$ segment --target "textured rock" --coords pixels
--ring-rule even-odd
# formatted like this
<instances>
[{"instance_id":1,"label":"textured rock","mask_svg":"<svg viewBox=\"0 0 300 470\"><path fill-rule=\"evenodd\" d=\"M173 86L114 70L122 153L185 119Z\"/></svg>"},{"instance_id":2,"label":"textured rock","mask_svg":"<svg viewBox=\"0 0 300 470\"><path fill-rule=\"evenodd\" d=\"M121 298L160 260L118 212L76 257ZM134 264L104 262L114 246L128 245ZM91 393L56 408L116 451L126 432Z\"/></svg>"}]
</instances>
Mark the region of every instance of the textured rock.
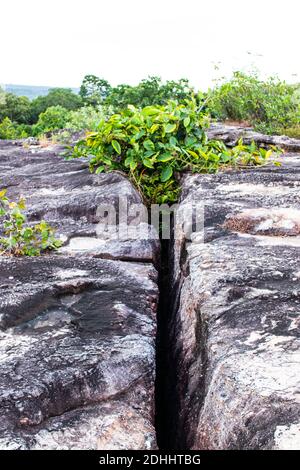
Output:
<instances>
[{"instance_id":1,"label":"textured rock","mask_svg":"<svg viewBox=\"0 0 300 470\"><path fill-rule=\"evenodd\" d=\"M215 139L224 141L227 145L232 146L236 145L241 137L245 144L249 144L253 141L258 143L260 145L273 145L278 146L288 151L293 152L300 152L300 139L290 138L286 136L275 136L265 135L255 131L251 128L242 127L225 125L221 123L212 124L208 132L208 137L211 139Z\"/></svg>"},{"instance_id":2,"label":"textured rock","mask_svg":"<svg viewBox=\"0 0 300 470\"><path fill-rule=\"evenodd\" d=\"M176 345L168 360L175 364L173 378L171 372L170 381L174 388L173 425L178 447L200 449L278 449L299 448L300 398L300 321L300 256L299 213L300 157L293 155L284 155L282 167L269 166L243 172L230 172L216 175L190 176L185 179L181 199L181 213L187 213L189 203L204 203L205 222L204 243L199 233L193 234L192 240L176 239L173 245L173 313L169 320L170 344Z\"/></svg>"},{"instance_id":3,"label":"textured rock","mask_svg":"<svg viewBox=\"0 0 300 470\"><path fill-rule=\"evenodd\" d=\"M128 220L132 224L140 222L139 214L134 211L130 214L131 209L142 202L141 197L131 184L123 175L116 173L97 175L91 174L88 170L88 163L82 159L67 161L59 155L63 149L57 146L46 148L24 148L19 142L14 143L2 141L0 145L0 188L8 188L8 196L12 199L17 198L21 195L26 197L28 219L33 222L44 219L57 229L59 235L64 242L64 251L78 255L82 252L86 254L88 250L98 257L128 260L157 261L159 249L159 241L152 238L146 239L141 229L141 236L134 240L126 233L122 233L122 237L102 234L102 237L96 235L98 223L102 220L98 212L99 206L110 206L114 208L117 216L119 212L120 197L127 201L128 213ZM87 247L87 237L89 246Z\"/></svg>"},{"instance_id":4,"label":"textured rock","mask_svg":"<svg viewBox=\"0 0 300 470\"><path fill-rule=\"evenodd\" d=\"M119 194L128 197L129 205L141 202L139 194L121 174L92 176L84 161L65 162L58 154L59 148L31 150L9 143L0 143L0 187L7 187L9 197L16 198L22 193L27 199L27 211L30 222L44 218L65 238L65 245L60 252L36 258L18 258L0 257L0 350L1 366L0 389L0 449L151 449L156 447L154 424L155 341L158 292L157 285L157 272L152 263L158 256L158 241L136 240L100 239L96 237L97 208L100 203L111 204L117 209Z\"/></svg>"}]
</instances>

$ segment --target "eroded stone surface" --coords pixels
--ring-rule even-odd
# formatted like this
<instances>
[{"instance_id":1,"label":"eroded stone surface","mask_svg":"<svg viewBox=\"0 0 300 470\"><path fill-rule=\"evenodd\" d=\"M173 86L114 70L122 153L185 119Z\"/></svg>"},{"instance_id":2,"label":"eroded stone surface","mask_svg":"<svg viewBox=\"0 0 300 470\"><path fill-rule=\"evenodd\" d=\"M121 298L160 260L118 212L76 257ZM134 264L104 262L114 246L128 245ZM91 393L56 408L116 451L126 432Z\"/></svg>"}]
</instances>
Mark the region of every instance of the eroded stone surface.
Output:
<instances>
[{"instance_id":1,"label":"eroded stone surface","mask_svg":"<svg viewBox=\"0 0 300 470\"><path fill-rule=\"evenodd\" d=\"M263 209L256 208L254 209L248 209L236 214L229 214L226 218L224 225L224 228L241 233L248 233L256 235L263 234L261 235L288 236L296 236L300 235L300 210L275 208Z\"/></svg>"},{"instance_id":2,"label":"eroded stone surface","mask_svg":"<svg viewBox=\"0 0 300 470\"><path fill-rule=\"evenodd\" d=\"M174 242L173 300L178 294L169 328L171 340L176 346L171 358L176 364L176 404L177 420L172 424L177 431L177 446L198 449L274 449L299 448L300 390L300 295L299 284L300 274L299 235L295 229L300 207L299 185L300 181L300 158L295 155L285 155L282 167L269 166L248 171L187 177L183 186L181 209L184 214L191 202L205 202L205 243L201 243L201 234L194 234L191 241L181 239ZM240 226L223 225L227 220L237 220L242 214L248 216L248 228L239 232ZM255 230L254 218L261 223L271 218L272 224L263 230ZM284 233L283 219L289 222L290 233Z\"/></svg>"},{"instance_id":3,"label":"eroded stone surface","mask_svg":"<svg viewBox=\"0 0 300 470\"><path fill-rule=\"evenodd\" d=\"M99 234L99 222L106 222L101 217L105 210L111 208L115 211L117 223L121 198L127 204L128 222L133 225L140 222L139 206L142 202L141 196L124 176L118 173L96 175L89 172L87 162L82 159L67 161L59 154L65 149L57 146L46 148L35 147L25 148L18 141L15 145L11 142L1 141L0 146L0 188L8 188L8 198L15 200L22 194L26 199L28 220L32 222L44 219L52 226L57 228L57 233L64 242L65 250L72 254L74 243L73 239L90 238L90 254L102 258L130 260L153 261L158 262L159 242L156 238L143 236L143 229L133 240L130 233L122 233L122 236L109 236L104 232ZM78 256L82 252L87 255L86 244L81 251L75 247L74 255Z\"/></svg>"},{"instance_id":4,"label":"eroded stone surface","mask_svg":"<svg viewBox=\"0 0 300 470\"><path fill-rule=\"evenodd\" d=\"M300 139L290 138L286 136L275 136L265 135L255 131L251 128L240 127L236 126L225 125L221 123L216 123L211 125L210 129L208 131L208 136L210 139L223 140L227 145L232 146L237 145L238 141L242 138L245 144L249 144L253 141L261 145L273 145L278 146L292 152L296 152L300 151Z\"/></svg>"},{"instance_id":5,"label":"eroded stone surface","mask_svg":"<svg viewBox=\"0 0 300 470\"><path fill-rule=\"evenodd\" d=\"M35 258L20 258L0 257L0 355L1 367L0 390L0 449L151 449L156 447L154 424L154 396L156 313L158 297L157 272L152 263L158 257L157 240L152 245L146 240L123 240L95 237L98 205L104 203L117 207L119 194L127 196L129 205L141 202L139 194L122 175L91 175L84 161L65 162L58 154L59 149L27 149L7 143L0 143L0 187L8 187L8 196L13 199L22 194L27 197L27 211L30 222L45 218L67 241L62 251Z\"/></svg>"}]
</instances>

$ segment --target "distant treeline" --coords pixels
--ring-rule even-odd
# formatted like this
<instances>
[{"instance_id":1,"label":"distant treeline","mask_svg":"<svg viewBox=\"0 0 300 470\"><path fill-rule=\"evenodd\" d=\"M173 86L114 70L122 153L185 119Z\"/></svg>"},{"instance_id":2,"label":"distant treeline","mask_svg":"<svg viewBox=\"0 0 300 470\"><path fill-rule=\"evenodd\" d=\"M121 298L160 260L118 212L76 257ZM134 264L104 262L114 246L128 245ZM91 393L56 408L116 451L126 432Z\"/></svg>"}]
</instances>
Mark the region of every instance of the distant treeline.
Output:
<instances>
[{"instance_id":1,"label":"distant treeline","mask_svg":"<svg viewBox=\"0 0 300 470\"><path fill-rule=\"evenodd\" d=\"M173 80L164 82L158 77L148 77L135 86L124 84L113 87L107 80L89 74L85 77L79 90L60 88L47 89L46 87L17 87L0 90L0 138L7 139L35 136L63 129L96 130L99 121L132 105L140 109L146 106L156 105L165 106L170 100L181 104L193 98L202 112L206 112L212 119L242 121L265 133L284 133L291 136L300 137L300 85L291 85L276 78L261 80L257 75L235 72L231 79L216 84L214 88L206 92L197 91L192 87L187 79ZM30 100L27 93L34 88L40 95Z\"/></svg>"},{"instance_id":2,"label":"distant treeline","mask_svg":"<svg viewBox=\"0 0 300 470\"><path fill-rule=\"evenodd\" d=\"M53 87L39 86L21 85L5 84L4 86L3 84L3 89L8 93L12 93L18 96L24 96L32 100L38 97L39 96L44 96L48 94L49 92ZM73 93L79 93L79 88L72 88Z\"/></svg>"}]
</instances>

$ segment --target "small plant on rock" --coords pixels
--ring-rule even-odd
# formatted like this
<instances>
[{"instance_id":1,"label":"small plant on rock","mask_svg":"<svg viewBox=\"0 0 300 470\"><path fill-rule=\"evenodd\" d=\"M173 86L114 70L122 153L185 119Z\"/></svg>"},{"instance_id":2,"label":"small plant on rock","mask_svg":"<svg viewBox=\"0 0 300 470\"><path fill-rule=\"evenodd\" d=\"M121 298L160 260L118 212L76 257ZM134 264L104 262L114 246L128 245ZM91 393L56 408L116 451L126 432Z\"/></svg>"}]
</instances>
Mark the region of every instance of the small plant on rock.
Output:
<instances>
[{"instance_id":1,"label":"small plant on rock","mask_svg":"<svg viewBox=\"0 0 300 470\"><path fill-rule=\"evenodd\" d=\"M10 202L6 196L6 189L0 192L0 254L6 254L16 256L39 256L43 251L58 249L61 245L60 240L56 239L54 233L54 229L49 226L44 220L34 225L28 225L26 216L23 211L26 209L24 198L20 197L19 202Z\"/></svg>"}]
</instances>

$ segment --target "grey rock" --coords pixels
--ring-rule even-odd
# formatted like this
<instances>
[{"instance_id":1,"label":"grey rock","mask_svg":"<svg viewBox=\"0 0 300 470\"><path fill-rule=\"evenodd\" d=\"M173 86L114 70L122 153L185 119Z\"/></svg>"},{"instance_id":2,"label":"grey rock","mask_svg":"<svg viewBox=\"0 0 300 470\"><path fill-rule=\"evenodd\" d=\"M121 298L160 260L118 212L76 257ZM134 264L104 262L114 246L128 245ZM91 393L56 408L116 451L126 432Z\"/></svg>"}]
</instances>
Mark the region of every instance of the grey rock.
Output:
<instances>
[{"instance_id":1,"label":"grey rock","mask_svg":"<svg viewBox=\"0 0 300 470\"><path fill-rule=\"evenodd\" d=\"M229 146L233 146L237 144L239 139L242 138L245 144L249 144L253 141L263 146L274 145L291 152L295 152L300 151L300 140L295 138L290 138L286 136L281 136L265 135L255 131L251 128L225 125L221 123L213 123L207 133L210 139L222 140Z\"/></svg>"},{"instance_id":2,"label":"grey rock","mask_svg":"<svg viewBox=\"0 0 300 470\"><path fill-rule=\"evenodd\" d=\"M49 224L57 229L57 234L64 242L65 247L64 251L79 253L78 246L84 246L83 252L86 256L88 250L86 238L90 238L90 254L98 257L129 260L153 261L157 264L159 256L159 240L152 237L145 237L143 230L134 240L128 235L109 237L97 236L97 225L102 221L97 208L109 206L113 208L118 217L120 197L127 201L128 211L142 203L141 195L124 176L119 173L114 173L97 175L89 173L87 160L81 159L66 161L61 155L63 147L55 146L43 148L27 148L17 142L18 146L8 141L1 141L0 146L0 188L8 188L7 196L14 201L22 194L26 199L28 220L33 223L42 219L46 220ZM140 223L140 217L133 212L128 216L128 220L132 225ZM76 239L77 244L71 239Z\"/></svg>"},{"instance_id":3,"label":"grey rock","mask_svg":"<svg viewBox=\"0 0 300 470\"><path fill-rule=\"evenodd\" d=\"M156 335L156 312L158 299L157 274L152 262L158 258L158 240L153 244L142 238L136 240L102 239L96 238L97 208L100 203L112 204L117 210L119 194L126 195L129 205L141 202L139 194L121 174L91 175L84 160L66 162L59 156L59 147L32 150L4 141L0 146L0 187L7 187L10 199L17 199L21 193L27 197L27 213L30 222L45 218L67 242L60 252L33 258L0 257L0 349L1 367L0 390L0 449L152 449L157 447L154 425L155 339Z\"/></svg>"},{"instance_id":4,"label":"grey rock","mask_svg":"<svg viewBox=\"0 0 300 470\"><path fill-rule=\"evenodd\" d=\"M173 312L169 320L170 352L172 343L174 347L168 362L173 364L174 373L169 376L175 390L174 396L173 419L174 438L178 447L198 449L279 449L300 448L300 326L299 319L300 297L300 239L298 222L300 206L300 156L289 154L284 156L282 167L269 166L241 172L235 171L213 175L197 175L185 177L181 200L181 214L186 214L190 203L204 203L205 225L204 236L195 232L189 240L183 235L173 242L173 267L172 286ZM177 222L181 226L184 220L182 215Z\"/></svg>"}]
</instances>

